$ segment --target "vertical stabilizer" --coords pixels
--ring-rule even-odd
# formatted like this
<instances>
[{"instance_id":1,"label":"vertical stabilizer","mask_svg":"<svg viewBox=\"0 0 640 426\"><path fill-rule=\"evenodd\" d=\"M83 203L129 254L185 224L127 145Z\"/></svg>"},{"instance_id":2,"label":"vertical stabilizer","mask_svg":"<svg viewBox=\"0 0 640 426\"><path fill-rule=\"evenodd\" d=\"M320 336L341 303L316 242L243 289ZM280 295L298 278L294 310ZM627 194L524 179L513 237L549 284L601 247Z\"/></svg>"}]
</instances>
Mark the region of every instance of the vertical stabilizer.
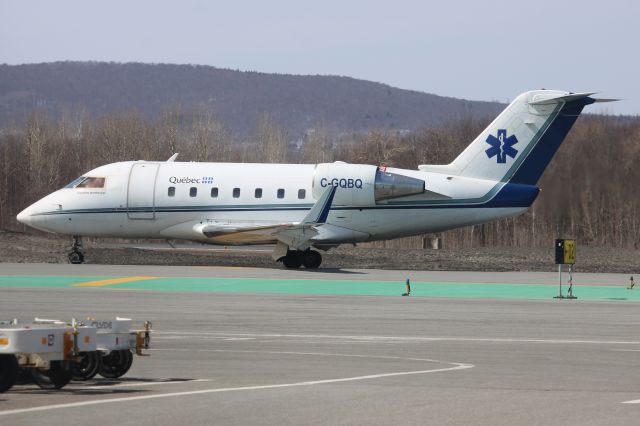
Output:
<instances>
[{"instance_id":1,"label":"vertical stabilizer","mask_svg":"<svg viewBox=\"0 0 640 426\"><path fill-rule=\"evenodd\" d=\"M589 97L592 93L572 93L549 90L538 90L521 94L448 166L421 166L420 170L448 173L469 177L522 184L535 185L576 120L586 105L593 103L595 99Z\"/></svg>"}]
</instances>

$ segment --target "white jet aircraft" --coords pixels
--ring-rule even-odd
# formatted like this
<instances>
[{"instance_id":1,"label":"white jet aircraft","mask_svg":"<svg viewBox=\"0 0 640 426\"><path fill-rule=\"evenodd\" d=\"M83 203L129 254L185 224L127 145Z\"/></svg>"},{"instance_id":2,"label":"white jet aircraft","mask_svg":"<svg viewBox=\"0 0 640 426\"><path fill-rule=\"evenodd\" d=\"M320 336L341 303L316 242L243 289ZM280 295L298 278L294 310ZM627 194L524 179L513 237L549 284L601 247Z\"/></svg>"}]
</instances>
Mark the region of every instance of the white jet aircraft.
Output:
<instances>
[{"instance_id":1,"label":"white jet aircraft","mask_svg":"<svg viewBox=\"0 0 640 426\"><path fill-rule=\"evenodd\" d=\"M319 252L343 244L387 239L441 231L521 214L531 206L541 189L535 185L585 105L604 100L590 97L594 93L572 93L539 89L521 94L449 165L420 165L417 171L340 162L317 164L248 164L175 162L175 155L166 162L136 161L120 162L98 167L28 207L17 216L18 221L37 229L73 236L73 247L69 257L70 263L82 263L81 236L131 238L181 239L213 244L238 245L276 243L272 257L288 268L317 268L323 260Z\"/></svg>"}]
</instances>

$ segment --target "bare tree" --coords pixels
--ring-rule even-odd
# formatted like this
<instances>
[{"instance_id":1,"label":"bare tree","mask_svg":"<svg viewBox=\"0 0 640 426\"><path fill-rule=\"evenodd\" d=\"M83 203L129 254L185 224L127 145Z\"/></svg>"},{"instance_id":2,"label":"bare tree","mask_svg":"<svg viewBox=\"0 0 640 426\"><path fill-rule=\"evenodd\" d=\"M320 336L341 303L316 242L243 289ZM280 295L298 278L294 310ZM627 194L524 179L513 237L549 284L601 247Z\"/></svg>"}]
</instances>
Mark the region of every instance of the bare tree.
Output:
<instances>
[{"instance_id":1,"label":"bare tree","mask_svg":"<svg viewBox=\"0 0 640 426\"><path fill-rule=\"evenodd\" d=\"M256 135L256 140L258 147L257 151L260 155L254 161L270 163L282 163L286 162L288 150L288 139L287 132L275 122L270 114L265 113L259 117Z\"/></svg>"},{"instance_id":2,"label":"bare tree","mask_svg":"<svg viewBox=\"0 0 640 426\"><path fill-rule=\"evenodd\" d=\"M282 162L294 159L309 163L339 160L356 163L375 164L385 163L394 167L413 168L420 164L447 164L487 125L486 120L460 119L442 126L406 133L379 130L336 136L320 125L308 131L299 148L290 142L286 131L267 113L257 119L255 137L252 141L238 141L221 121L207 112L184 118L178 106L167 110L159 120L151 121L136 112L109 114L93 119L83 112L75 114L63 113L56 122L38 113L29 114L23 123L0 130L0 227L4 229L25 229L15 221L15 215L28 204L62 186L89 169L110 162L139 159L163 161L177 151L184 160L209 161ZM586 116L580 118L542 177L540 185L543 190L529 212L517 217L449 231L443 235L449 248L466 248L478 246L548 246L555 237L575 237L583 244L617 247L640 248L640 135L640 119L599 116ZM384 243L385 247L421 247L421 237L412 237Z\"/></svg>"}]
</instances>

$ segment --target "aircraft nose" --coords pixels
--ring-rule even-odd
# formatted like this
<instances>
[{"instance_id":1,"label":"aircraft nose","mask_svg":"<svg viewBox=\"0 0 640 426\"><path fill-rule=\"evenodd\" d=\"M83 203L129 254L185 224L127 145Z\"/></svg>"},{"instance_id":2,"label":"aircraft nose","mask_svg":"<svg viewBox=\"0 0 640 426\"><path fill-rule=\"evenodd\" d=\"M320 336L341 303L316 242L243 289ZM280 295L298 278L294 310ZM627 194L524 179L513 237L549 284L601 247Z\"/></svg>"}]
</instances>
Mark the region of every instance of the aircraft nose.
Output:
<instances>
[{"instance_id":1,"label":"aircraft nose","mask_svg":"<svg viewBox=\"0 0 640 426\"><path fill-rule=\"evenodd\" d=\"M20 212L17 216L17 221L26 225L31 225L33 221L33 219L31 215L32 209L31 207L27 207L27 208Z\"/></svg>"},{"instance_id":2,"label":"aircraft nose","mask_svg":"<svg viewBox=\"0 0 640 426\"><path fill-rule=\"evenodd\" d=\"M39 203L36 203L26 208L21 212L16 217L19 222L26 225L43 231L47 231L48 220L46 216L38 214L41 210Z\"/></svg>"}]
</instances>

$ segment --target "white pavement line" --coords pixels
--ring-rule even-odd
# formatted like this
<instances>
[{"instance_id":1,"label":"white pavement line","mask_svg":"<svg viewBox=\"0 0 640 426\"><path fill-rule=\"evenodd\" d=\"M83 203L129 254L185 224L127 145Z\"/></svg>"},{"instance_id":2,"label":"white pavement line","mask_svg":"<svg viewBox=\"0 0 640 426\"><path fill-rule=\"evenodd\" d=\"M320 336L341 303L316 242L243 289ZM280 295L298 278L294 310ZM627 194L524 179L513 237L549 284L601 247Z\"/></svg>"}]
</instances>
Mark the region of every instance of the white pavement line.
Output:
<instances>
[{"instance_id":1,"label":"white pavement line","mask_svg":"<svg viewBox=\"0 0 640 426\"><path fill-rule=\"evenodd\" d=\"M374 355L346 354L337 353L317 352L278 351L252 350L202 349L198 349L198 352L210 352L233 353L254 353L263 354L286 355L303 355L314 356L337 357L365 358L374 359L391 359L407 361L415 361L436 363L443 364L459 364L441 361L433 359L394 356ZM193 352L193 349L179 348L167 348L165 349L151 349L154 351L164 351Z\"/></svg>"},{"instance_id":2,"label":"white pavement line","mask_svg":"<svg viewBox=\"0 0 640 426\"><path fill-rule=\"evenodd\" d=\"M620 403L627 404L640 404L640 399L638 399L636 400L624 401Z\"/></svg>"},{"instance_id":3,"label":"white pavement line","mask_svg":"<svg viewBox=\"0 0 640 426\"><path fill-rule=\"evenodd\" d=\"M475 367L471 364L455 363L449 363L455 366L446 368L388 373L342 378L299 382L279 384L250 386L230 388L219 388L191 391L169 393L129 397L105 399L72 403L51 405L29 408L0 411L0 416L13 415L67 408L81 407L85 406L153 399L196 395L227 392L238 391L273 389L316 385L376 379L391 377L426 374L440 372L462 370Z\"/></svg>"},{"instance_id":4,"label":"white pavement line","mask_svg":"<svg viewBox=\"0 0 640 426\"><path fill-rule=\"evenodd\" d=\"M640 352L640 349L611 349L611 351L622 352Z\"/></svg>"},{"instance_id":5,"label":"white pavement line","mask_svg":"<svg viewBox=\"0 0 640 426\"><path fill-rule=\"evenodd\" d=\"M235 333L213 332L194 332L172 331L164 331L162 332L155 332L154 335L182 335L182 338L188 338L185 336L200 336L204 337L229 336L229 337L238 336L260 338L301 338L324 339L337 339L361 341L388 341L392 342L403 341L411 342L416 341L437 341L470 342L505 343L537 343L560 344L593 344L640 345L640 341L591 340L565 339L546 339L524 338L476 338L472 337L426 336L375 336L333 335L295 334L263 333Z\"/></svg>"},{"instance_id":6,"label":"white pavement line","mask_svg":"<svg viewBox=\"0 0 640 426\"><path fill-rule=\"evenodd\" d=\"M161 381L147 382L127 383L123 383L111 384L107 383L103 385L82 387L79 389L84 390L106 390L114 388L129 387L151 386L155 385L178 384L185 384L197 382L204 382L213 381L210 379L195 379L193 380L179 380Z\"/></svg>"}]
</instances>

